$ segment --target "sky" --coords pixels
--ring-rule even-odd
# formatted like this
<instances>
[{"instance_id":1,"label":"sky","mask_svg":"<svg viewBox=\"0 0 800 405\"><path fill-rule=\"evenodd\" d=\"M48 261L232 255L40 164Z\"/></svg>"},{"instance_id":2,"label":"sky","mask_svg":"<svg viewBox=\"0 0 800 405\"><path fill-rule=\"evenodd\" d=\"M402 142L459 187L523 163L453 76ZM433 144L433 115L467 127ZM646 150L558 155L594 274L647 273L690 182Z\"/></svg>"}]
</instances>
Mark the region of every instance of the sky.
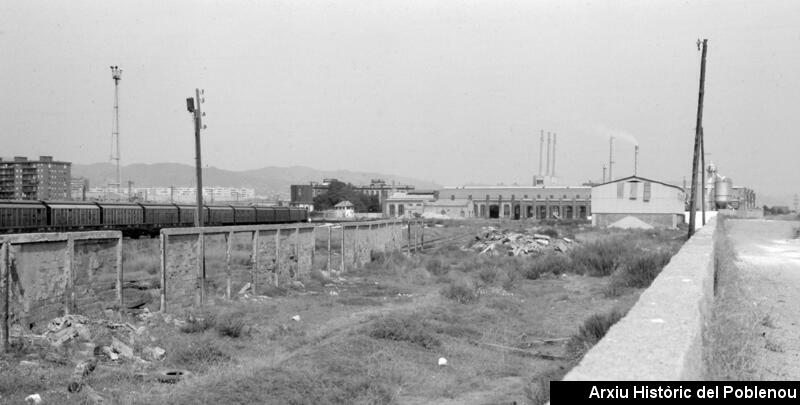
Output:
<instances>
[{"instance_id":1,"label":"sky","mask_svg":"<svg viewBox=\"0 0 800 405\"><path fill-rule=\"evenodd\" d=\"M171 162L194 164L193 122L184 102L199 88L205 89L203 148L203 165L232 170L298 165L327 170L371 171L418 178L452 186L470 183L528 185L538 169L540 131L558 133L556 173L566 185L601 179L609 151L609 136L616 135L614 177L633 175L634 143L640 146L638 175L666 182L690 178L698 95L700 58L697 38L708 38L704 128L707 158L737 185L753 188L759 195L790 196L800 191L800 136L800 1L457 1L453 0L313 1L7 1L0 5L0 156L49 156L81 164L110 161L114 87L109 65L123 68L119 89L121 164Z\"/></svg>"}]
</instances>

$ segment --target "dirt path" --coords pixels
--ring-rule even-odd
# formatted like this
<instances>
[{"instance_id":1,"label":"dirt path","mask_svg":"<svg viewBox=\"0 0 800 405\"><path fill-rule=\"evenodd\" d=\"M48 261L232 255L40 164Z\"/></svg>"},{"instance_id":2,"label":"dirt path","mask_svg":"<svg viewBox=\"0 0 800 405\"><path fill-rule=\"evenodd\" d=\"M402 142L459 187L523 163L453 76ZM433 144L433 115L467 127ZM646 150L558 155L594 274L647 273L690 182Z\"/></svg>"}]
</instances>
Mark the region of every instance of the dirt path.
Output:
<instances>
[{"instance_id":1,"label":"dirt path","mask_svg":"<svg viewBox=\"0 0 800 405\"><path fill-rule=\"evenodd\" d=\"M796 229L800 227L799 221L730 220L728 229L737 254L737 264L742 272L750 293L761 312L766 314L759 327L766 344L758 348L758 365L761 372L760 378L766 380L800 380L800 342L796 339L800 334L800 239L794 238Z\"/></svg>"}]
</instances>

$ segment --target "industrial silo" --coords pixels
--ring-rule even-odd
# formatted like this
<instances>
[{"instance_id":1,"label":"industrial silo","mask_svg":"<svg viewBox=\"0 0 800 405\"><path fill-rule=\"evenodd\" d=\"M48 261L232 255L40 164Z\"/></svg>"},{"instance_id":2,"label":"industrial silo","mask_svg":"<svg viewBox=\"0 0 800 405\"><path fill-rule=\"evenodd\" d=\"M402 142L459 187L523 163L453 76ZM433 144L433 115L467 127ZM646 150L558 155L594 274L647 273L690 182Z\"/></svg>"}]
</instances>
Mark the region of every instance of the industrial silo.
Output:
<instances>
[{"instance_id":1,"label":"industrial silo","mask_svg":"<svg viewBox=\"0 0 800 405\"><path fill-rule=\"evenodd\" d=\"M716 179L714 186L715 192L715 204L717 208L725 208L736 199L733 193L733 183L731 178L721 176Z\"/></svg>"}]
</instances>

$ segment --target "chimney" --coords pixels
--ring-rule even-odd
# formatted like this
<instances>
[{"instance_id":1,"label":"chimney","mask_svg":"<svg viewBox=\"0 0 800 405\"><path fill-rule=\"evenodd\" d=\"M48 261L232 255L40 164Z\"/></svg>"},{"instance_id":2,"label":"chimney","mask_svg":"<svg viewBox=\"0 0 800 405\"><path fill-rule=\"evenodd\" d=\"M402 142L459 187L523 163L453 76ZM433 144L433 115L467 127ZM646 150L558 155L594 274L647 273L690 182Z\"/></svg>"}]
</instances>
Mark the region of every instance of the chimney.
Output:
<instances>
[{"instance_id":1,"label":"chimney","mask_svg":"<svg viewBox=\"0 0 800 405\"><path fill-rule=\"evenodd\" d=\"M546 176L550 176L550 165L551 145L551 136L550 132L548 132L547 141L547 155Z\"/></svg>"},{"instance_id":2,"label":"chimney","mask_svg":"<svg viewBox=\"0 0 800 405\"><path fill-rule=\"evenodd\" d=\"M639 148L639 144L635 145L635 150L634 169L634 175L637 175L638 171L638 162Z\"/></svg>"},{"instance_id":3,"label":"chimney","mask_svg":"<svg viewBox=\"0 0 800 405\"><path fill-rule=\"evenodd\" d=\"M542 169L543 157L542 152L543 154L544 140L544 132L545 131L541 130L540 138L539 157L539 168L538 172L539 176L542 176Z\"/></svg>"},{"instance_id":4,"label":"chimney","mask_svg":"<svg viewBox=\"0 0 800 405\"><path fill-rule=\"evenodd\" d=\"M610 137L609 146L609 155L608 174L609 172L608 180L611 181L613 180L613 141L614 137L612 136Z\"/></svg>"},{"instance_id":5,"label":"chimney","mask_svg":"<svg viewBox=\"0 0 800 405\"><path fill-rule=\"evenodd\" d=\"M557 135L555 132L553 135L552 161L552 163L551 176L555 177L556 171L555 172L556 162L556 145Z\"/></svg>"}]
</instances>

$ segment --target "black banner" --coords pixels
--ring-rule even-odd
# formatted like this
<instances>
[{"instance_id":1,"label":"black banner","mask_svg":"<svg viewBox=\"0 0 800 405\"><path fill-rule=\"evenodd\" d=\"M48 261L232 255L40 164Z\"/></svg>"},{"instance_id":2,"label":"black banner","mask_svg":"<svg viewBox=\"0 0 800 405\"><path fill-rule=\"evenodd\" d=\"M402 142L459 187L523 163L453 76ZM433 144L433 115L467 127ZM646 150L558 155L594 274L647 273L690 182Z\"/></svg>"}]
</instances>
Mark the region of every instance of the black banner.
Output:
<instances>
[{"instance_id":1,"label":"black banner","mask_svg":"<svg viewBox=\"0 0 800 405\"><path fill-rule=\"evenodd\" d=\"M699 381L554 381L550 384L552 405L577 403L608 404L654 402L662 404L706 404L734 402L740 404L750 403L754 404L798 402L798 391L800 391L800 382L796 381L776 382L772 381L768 382L755 381L749 382Z\"/></svg>"}]
</instances>

